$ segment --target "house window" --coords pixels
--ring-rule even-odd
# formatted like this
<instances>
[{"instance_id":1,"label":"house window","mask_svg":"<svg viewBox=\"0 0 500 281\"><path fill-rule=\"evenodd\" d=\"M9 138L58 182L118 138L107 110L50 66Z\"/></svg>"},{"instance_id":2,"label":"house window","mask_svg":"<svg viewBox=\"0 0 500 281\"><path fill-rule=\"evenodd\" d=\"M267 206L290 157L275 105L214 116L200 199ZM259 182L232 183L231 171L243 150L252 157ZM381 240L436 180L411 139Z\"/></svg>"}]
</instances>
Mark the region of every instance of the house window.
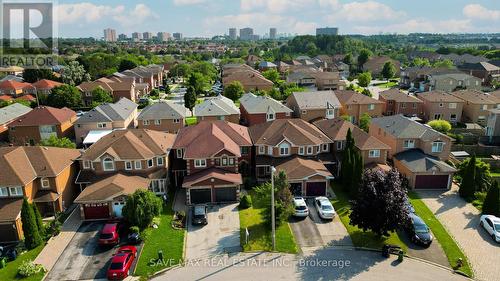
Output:
<instances>
[{"instance_id":1,"label":"house window","mask_svg":"<svg viewBox=\"0 0 500 281\"><path fill-rule=\"evenodd\" d=\"M217 119L220 120L225 120L225 116L217 116Z\"/></svg>"},{"instance_id":2,"label":"house window","mask_svg":"<svg viewBox=\"0 0 500 281\"><path fill-rule=\"evenodd\" d=\"M142 164L140 160L138 160L134 162L135 168L137 170L143 169L142 168Z\"/></svg>"},{"instance_id":3,"label":"house window","mask_svg":"<svg viewBox=\"0 0 500 281\"><path fill-rule=\"evenodd\" d=\"M195 168L199 168L206 167L206 159L196 159L194 162L194 164Z\"/></svg>"},{"instance_id":4,"label":"house window","mask_svg":"<svg viewBox=\"0 0 500 281\"><path fill-rule=\"evenodd\" d=\"M434 117L435 120L437 120L441 119L441 114L435 114Z\"/></svg>"},{"instance_id":5,"label":"house window","mask_svg":"<svg viewBox=\"0 0 500 281\"><path fill-rule=\"evenodd\" d=\"M443 107L445 105L443 103L439 103L439 107Z\"/></svg>"},{"instance_id":6,"label":"house window","mask_svg":"<svg viewBox=\"0 0 500 281\"><path fill-rule=\"evenodd\" d=\"M266 119L267 121L271 121L275 120L275 114L273 113L267 113L266 115Z\"/></svg>"},{"instance_id":7,"label":"house window","mask_svg":"<svg viewBox=\"0 0 500 281\"><path fill-rule=\"evenodd\" d=\"M265 146L262 145L258 147L258 150L259 154L265 154Z\"/></svg>"},{"instance_id":8,"label":"house window","mask_svg":"<svg viewBox=\"0 0 500 281\"><path fill-rule=\"evenodd\" d=\"M178 149L177 148L176 153L177 158L182 159L184 156L184 150L182 149Z\"/></svg>"},{"instance_id":9,"label":"house window","mask_svg":"<svg viewBox=\"0 0 500 281\"><path fill-rule=\"evenodd\" d=\"M451 114L450 117L450 121L455 122L457 119L456 114Z\"/></svg>"},{"instance_id":10,"label":"house window","mask_svg":"<svg viewBox=\"0 0 500 281\"><path fill-rule=\"evenodd\" d=\"M452 109L456 109L457 107L457 103L449 103L449 108Z\"/></svg>"},{"instance_id":11,"label":"house window","mask_svg":"<svg viewBox=\"0 0 500 281\"><path fill-rule=\"evenodd\" d=\"M301 113L303 114L307 114L307 111L306 110L302 110Z\"/></svg>"},{"instance_id":12,"label":"house window","mask_svg":"<svg viewBox=\"0 0 500 281\"><path fill-rule=\"evenodd\" d=\"M289 117L291 115L290 112L286 112L285 115L285 116Z\"/></svg>"},{"instance_id":13,"label":"house window","mask_svg":"<svg viewBox=\"0 0 500 281\"><path fill-rule=\"evenodd\" d=\"M161 120L157 119L154 121L155 126L156 125L161 125Z\"/></svg>"},{"instance_id":14,"label":"house window","mask_svg":"<svg viewBox=\"0 0 500 281\"><path fill-rule=\"evenodd\" d=\"M432 143L432 152L435 153L439 153L443 151L444 146L444 142L440 141L436 141Z\"/></svg>"},{"instance_id":15,"label":"house window","mask_svg":"<svg viewBox=\"0 0 500 281\"><path fill-rule=\"evenodd\" d=\"M406 108L406 103L401 103L401 108Z\"/></svg>"},{"instance_id":16,"label":"house window","mask_svg":"<svg viewBox=\"0 0 500 281\"><path fill-rule=\"evenodd\" d=\"M373 104L369 104L368 106L368 110L374 110L375 109L375 105Z\"/></svg>"},{"instance_id":17,"label":"house window","mask_svg":"<svg viewBox=\"0 0 500 281\"><path fill-rule=\"evenodd\" d=\"M389 105L392 105L393 103L392 99L391 101L390 99L388 102Z\"/></svg>"},{"instance_id":18,"label":"house window","mask_svg":"<svg viewBox=\"0 0 500 281\"><path fill-rule=\"evenodd\" d=\"M272 146L268 146L268 155L273 155L273 147Z\"/></svg>"},{"instance_id":19,"label":"house window","mask_svg":"<svg viewBox=\"0 0 500 281\"><path fill-rule=\"evenodd\" d=\"M485 116L478 116L478 122L483 122L487 119L486 118Z\"/></svg>"},{"instance_id":20,"label":"house window","mask_svg":"<svg viewBox=\"0 0 500 281\"><path fill-rule=\"evenodd\" d=\"M148 162L148 168L150 168L154 166L154 163L153 159L148 159L148 160L147 164Z\"/></svg>"},{"instance_id":21,"label":"house window","mask_svg":"<svg viewBox=\"0 0 500 281\"><path fill-rule=\"evenodd\" d=\"M307 146L307 153L308 155L312 155L313 153L313 146Z\"/></svg>"},{"instance_id":22,"label":"house window","mask_svg":"<svg viewBox=\"0 0 500 281\"><path fill-rule=\"evenodd\" d=\"M125 164L125 170L132 170L133 166L132 168L132 162L130 161L126 161Z\"/></svg>"},{"instance_id":23,"label":"house window","mask_svg":"<svg viewBox=\"0 0 500 281\"><path fill-rule=\"evenodd\" d=\"M413 103L413 109L416 109L417 107L417 103Z\"/></svg>"},{"instance_id":24,"label":"house window","mask_svg":"<svg viewBox=\"0 0 500 281\"><path fill-rule=\"evenodd\" d=\"M380 150L369 150L369 158L376 158L380 157Z\"/></svg>"},{"instance_id":25,"label":"house window","mask_svg":"<svg viewBox=\"0 0 500 281\"><path fill-rule=\"evenodd\" d=\"M90 161L85 160L84 159L83 164L84 169L90 169L91 163L90 165Z\"/></svg>"},{"instance_id":26,"label":"house window","mask_svg":"<svg viewBox=\"0 0 500 281\"><path fill-rule=\"evenodd\" d=\"M97 123L97 128L106 128L106 123Z\"/></svg>"},{"instance_id":27,"label":"house window","mask_svg":"<svg viewBox=\"0 0 500 281\"><path fill-rule=\"evenodd\" d=\"M16 186L18 187L11 187L9 188L10 196L23 196L23 192L22 187Z\"/></svg>"},{"instance_id":28,"label":"house window","mask_svg":"<svg viewBox=\"0 0 500 281\"><path fill-rule=\"evenodd\" d=\"M240 150L241 154L244 155L248 155L249 151L249 147L241 147Z\"/></svg>"},{"instance_id":29,"label":"house window","mask_svg":"<svg viewBox=\"0 0 500 281\"><path fill-rule=\"evenodd\" d=\"M228 160L226 157L223 157L222 160L222 166L227 166Z\"/></svg>"},{"instance_id":30,"label":"house window","mask_svg":"<svg viewBox=\"0 0 500 281\"><path fill-rule=\"evenodd\" d=\"M42 188L50 188L50 182L48 178L42 178L41 180L41 184Z\"/></svg>"},{"instance_id":31,"label":"house window","mask_svg":"<svg viewBox=\"0 0 500 281\"><path fill-rule=\"evenodd\" d=\"M329 151L329 144L322 144L322 151L325 152Z\"/></svg>"},{"instance_id":32,"label":"house window","mask_svg":"<svg viewBox=\"0 0 500 281\"><path fill-rule=\"evenodd\" d=\"M234 165L234 158L229 158L229 165Z\"/></svg>"},{"instance_id":33,"label":"house window","mask_svg":"<svg viewBox=\"0 0 500 281\"><path fill-rule=\"evenodd\" d=\"M289 155L290 153L290 145L287 143L281 143L279 147L280 151L280 155L282 156Z\"/></svg>"},{"instance_id":34,"label":"house window","mask_svg":"<svg viewBox=\"0 0 500 281\"><path fill-rule=\"evenodd\" d=\"M0 187L0 197L7 197L9 196L7 187Z\"/></svg>"},{"instance_id":35,"label":"house window","mask_svg":"<svg viewBox=\"0 0 500 281\"><path fill-rule=\"evenodd\" d=\"M326 117L327 119L331 119L334 118L334 109L327 109L326 112Z\"/></svg>"},{"instance_id":36,"label":"house window","mask_svg":"<svg viewBox=\"0 0 500 281\"><path fill-rule=\"evenodd\" d=\"M404 140L404 145L402 146L406 149L414 148L415 146L415 141L413 140Z\"/></svg>"},{"instance_id":37,"label":"house window","mask_svg":"<svg viewBox=\"0 0 500 281\"><path fill-rule=\"evenodd\" d=\"M488 105L484 104L485 105L481 105L482 110L487 110L488 109Z\"/></svg>"},{"instance_id":38,"label":"house window","mask_svg":"<svg viewBox=\"0 0 500 281\"><path fill-rule=\"evenodd\" d=\"M337 144L337 150L342 150L343 149L343 145L342 141L338 141Z\"/></svg>"},{"instance_id":39,"label":"house window","mask_svg":"<svg viewBox=\"0 0 500 281\"><path fill-rule=\"evenodd\" d=\"M300 155L304 155L304 149L305 149L302 145L301 147L300 145L298 154Z\"/></svg>"},{"instance_id":40,"label":"house window","mask_svg":"<svg viewBox=\"0 0 500 281\"><path fill-rule=\"evenodd\" d=\"M180 119L173 119L173 123L180 123Z\"/></svg>"},{"instance_id":41,"label":"house window","mask_svg":"<svg viewBox=\"0 0 500 281\"><path fill-rule=\"evenodd\" d=\"M106 171L113 171L115 170L114 163L113 159L109 158L105 158L103 161L103 170Z\"/></svg>"},{"instance_id":42,"label":"house window","mask_svg":"<svg viewBox=\"0 0 500 281\"><path fill-rule=\"evenodd\" d=\"M158 157L157 160L157 166L161 167L165 164L164 163L163 157Z\"/></svg>"}]
</instances>

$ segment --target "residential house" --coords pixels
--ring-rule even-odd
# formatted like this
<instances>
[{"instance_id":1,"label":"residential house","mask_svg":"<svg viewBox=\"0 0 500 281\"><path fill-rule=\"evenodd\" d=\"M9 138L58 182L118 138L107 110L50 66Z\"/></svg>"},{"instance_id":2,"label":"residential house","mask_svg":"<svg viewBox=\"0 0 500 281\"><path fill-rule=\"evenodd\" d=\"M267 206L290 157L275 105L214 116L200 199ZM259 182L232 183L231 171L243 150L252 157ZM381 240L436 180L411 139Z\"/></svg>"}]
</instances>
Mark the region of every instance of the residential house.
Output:
<instances>
[{"instance_id":1,"label":"residential house","mask_svg":"<svg viewBox=\"0 0 500 281\"><path fill-rule=\"evenodd\" d=\"M500 141L500 109L496 108L494 109L490 109L489 111L486 128L486 135L490 144L498 144Z\"/></svg>"},{"instance_id":2,"label":"residential house","mask_svg":"<svg viewBox=\"0 0 500 281\"><path fill-rule=\"evenodd\" d=\"M246 59L246 65L247 65L253 68L258 63L263 60L261 58L255 55L248 55L248 57Z\"/></svg>"},{"instance_id":3,"label":"residential house","mask_svg":"<svg viewBox=\"0 0 500 281\"><path fill-rule=\"evenodd\" d=\"M0 147L0 242L12 242L22 240L23 236L21 217L22 202L25 196L30 203L35 204L42 216L50 216L63 211L71 205L75 196L74 177L77 171L76 159L80 156L80 152L75 149L36 146L28 147Z\"/></svg>"},{"instance_id":4,"label":"residential house","mask_svg":"<svg viewBox=\"0 0 500 281\"><path fill-rule=\"evenodd\" d=\"M384 106L384 102L375 99L354 91L348 90L343 91L334 91L342 107L340 111L340 115L349 116L351 123L358 124L360 119L365 113L373 118L381 116L383 111Z\"/></svg>"},{"instance_id":5,"label":"residential house","mask_svg":"<svg viewBox=\"0 0 500 281\"><path fill-rule=\"evenodd\" d=\"M193 110L194 114L197 118L198 122L205 120L224 120L238 124L240 119L240 112L231 99L227 98L222 95L217 95L219 96L206 98L202 103L196 105Z\"/></svg>"},{"instance_id":6,"label":"residential house","mask_svg":"<svg viewBox=\"0 0 500 281\"><path fill-rule=\"evenodd\" d=\"M138 118L138 128L142 128L147 129L173 133L177 133L180 129L184 127L187 110L184 106L170 101L166 101L152 104L143 109L140 114Z\"/></svg>"},{"instance_id":7,"label":"residential house","mask_svg":"<svg viewBox=\"0 0 500 281\"><path fill-rule=\"evenodd\" d=\"M46 106L40 106L23 115L12 122L8 125L9 131L9 138L10 142L16 145L34 145L40 143L41 140L45 140L52 136L60 138L66 137L73 138L74 134L73 126L77 118L75 112L67 108L60 109Z\"/></svg>"},{"instance_id":8,"label":"residential house","mask_svg":"<svg viewBox=\"0 0 500 281\"><path fill-rule=\"evenodd\" d=\"M419 123L401 115L394 115L372 119L369 131L369 134L377 138L390 147L388 157L393 160L394 166L404 175L408 178L410 187L416 189L450 189L455 169L444 162L448 160L452 142L451 138L433 129L429 126Z\"/></svg>"},{"instance_id":9,"label":"residential house","mask_svg":"<svg viewBox=\"0 0 500 281\"><path fill-rule=\"evenodd\" d=\"M462 119L462 112L464 104L463 100L442 91L432 91L430 92L425 92L416 94L417 98L418 98L424 102L423 107L424 112L423 117L426 121L441 119L446 120L452 123L460 122Z\"/></svg>"},{"instance_id":10,"label":"residential house","mask_svg":"<svg viewBox=\"0 0 500 281\"><path fill-rule=\"evenodd\" d=\"M400 74L400 82L399 84L401 88L406 88L417 89L420 91L424 91L428 90L429 84L428 77L434 75L442 75L451 74L455 73L462 74L462 72L456 69L440 68L436 68L428 66L416 66L412 67L408 67L402 70Z\"/></svg>"},{"instance_id":11,"label":"residential house","mask_svg":"<svg viewBox=\"0 0 500 281\"><path fill-rule=\"evenodd\" d=\"M472 90L462 90L460 91L455 91L450 94L462 100L463 100L463 108L462 121L476 123L480 125L485 126L487 122L487 119L491 109L499 108L500 104L500 98L489 94L478 91Z\"/></svg>"},{"instance_id":12,"label":"residential house","mask_svg":"<svg viewBox=\"0 0 500 281\"><path fill-rule=\"evenodd\" d=\"M394 64L395 68L396 71L395 76L399 76L400 74L401 63L398 61L386 56L374 56L369 58L367 62L363 65L363 71L367 71L371 72L372 76L375 77L381 77L383 68L386 62L391 62Z\"/></svg>"},{"instance_id":13,"label":"residential house","mask_svg":"<svg viewBox=\"0 0 500 281\"><path fill-rule=\"evenodd\" d=\"M249 176L252 158L252 142L248 132L248 128L237 124L225 121L203 121L195 125L182 128L179 132L173 147L172 172L174 176L175 185L180 186L186 190L186 204L217 203L235 202L239 200L240 186L243 182L242 176Z\"/></svg>"},{"instance_id":14,"label":"residential house","mask_svg":"<svg viewBox=\"0 0 500 281\"><path fill-rule=\"evenodd\" d=\"M341 78L343 79L347 79L350 75L350 66L347 64L341 61L337 62L335 62L332 66L331 71L338 72L339 72Z\"/></svg>"},{"instance_id":15,"label":"residential house","mask_svg":"<svg viewBox=\"0 0 500 281\"><path fill-rule=\"evenodd\" d=\"M20 76L23 74L24 70L24 68L19 66L13 65L14 66L0 67L0 73L3 74L9 75Z\"/></svg>"},{"instance_id":16,"label":"residential house","mask_svg":"<svg viewBox=\"0 0 500 281\"><path fill-rule=\"evenodd\" d=\"M0 95L6 95L11 97L15 99L16 98L26 95L31 95L35 93L35 89L32 85L32 84L24 82L20 82L13 80L5 80L1 82L0 83Z\"/></svg>"},{"instance_id":17,"label":"residential house","mask_svg":"<svg viewBox=\"0 0 500 281\"><path fill-rule=\"evenodd\" d=\"M121 184L126 179L115 185L116 181L108 178L121 174L128 178L131 182L138 183L137 188L141 188L145 182L137 179L138 176L149 181L149 189L159 195L166 194L169 180L168 172L169 166L169 154L175 139L175 135L158 131L142 129L128 129L113 131L100 139L86 150L79 159L81 169L75 182L79 185L83 192L87 187L104 189L95 194L101 194L100 198L92 197L95 202L80 201L82 217L86 219L105 219L120 214L124 201L124 197L118 197L112 192L116 192L116 188L124 188Z\"/></svg>"},{"instance_id":18,"label":"residential house","mask_svg":"<svg viewBox=\"0 0 500 281\"><path fill-rule=\"evenodd\" d=\"M405 116L412 117L423 117L423 103L424 102L412 95L408 94L402 92L398 89L393 88L393 89L386 90L379 93L379 101L382 101L384 104L383 111L383 115L394 115L401 114Z\"/></svg>"},{"instance_id":19,"label":"residential house","mask_svg":"<svg viewBox=\"0 0 500 281\"><path fill-rule=\"evenodd\" d=\"M42 79L34 83L31 84L35 88L37 96L40 97L41 95L46 96L48 96L51 92L53 88L64 85L62 83L55 81L46 79Z\"/></svg>"},{"instance_id":20,"label":"residential house","mask_svg":"<svg viewBox=\"0 0 500 281\"><path fill-rule=\"evenodd\" d=\"M240 100L240 108L241 118L242 124L249 126L271 121L278 119L282 119L291 118L291 114L293 111L284 105L280 102L268 96L258 96L252 93L246 93Z\"/></svg>"},{"instance_id":21,"label":"residential house","mask_svg":"<svg viewBox=\"0 0 500 281\"><path fill-rule=\"evenodd\" d=\"M480 90L482 86L482 79L463 73L446 73L444 74L431 74L427 75L426 79L427 83L421 83L420 88L422 90L426 90L430 91L434 90L441 91L450 92L461 89L465 89Z\"/></svg>"},{"instance_id":22,"label":"residential house","mask_svg":"<svg viewBox=\"0 0 500 281\"><path fill-rule=\"evenodd\" d=\"M102 104L90 110L80 117L75 123L75 135L77 146L82 144L86 146L93 144L96 140L86 140L86 138L90 132L135 128L137 124L136 120L137 116L137 112L138 105L127 98L122 98L115 103L109 103Z\"/></svg>"},{"instance_id":23,"label":"residential house","mask_svg":"<svg viewBox=\"0 0 500 281\"><path fill-rule=\"evenodd\" d=\"M287 175L292 193L297 196L326 196L329 183L333 177L325 165L331 166L335 163L331 151L332 140L317 128L313 125L301 119L279 119L274 121L263 123L250 127L249 130L255 149L255 176L260 181L266 181L270 179L271 175L272 167L276 167L277 172L284 171Z\"/></svg>"},{"instance_id":24,"label":"residential house","mask_svg":"<svg viewBox=\"0 0 500 281\"><path fill-rule=\"evenodd\" d=\"M338 72L317 72L312 74L315 78L315 84L317 89L321 91L322 90L344 90L346 86L344 82L340 81L340 73Z\"/></svg>"},{"instance_id":25,"label":"residential house","mask_svg":"<svg viewBox=\"0 0 500 281\"><path fill-rule=\"evenodd\" d=\"M8 125L15 120L20 117L28 113L32 110L31 108L26 106L19 103L16 103L0 108L0 141L8 141Z\"/></svg>"},{"instance_id":26,"label":"residential house","mask_svg":"<svg viewBox=\"0 0 500 281\"><path fill-rule=\"evenodd\" d=\"M468 74L476 77L482 79L483 83L481 84L488 86L493 83L491 82L500 81L500 67L485 61L475 63L464 63L457 68Z\"/></svg>"},{"instance_id":27,"label":"residential house","mask_svg":"<svg viewBox=\"0 0 500 281\"><path fill-rule=\"evenodd\" d=\"M332 119L339 116L339 112L341 105L336 95L333 91L316 91L312 92L295 92L287 98L286 104L293 112L294 117L303 119L304 120L310 122L322 119Z\"/></svg>"},{"instance_id":28,"label":"residential house","mask_svg":"<svg viewBox=\"0 0 500 281\"><path fill-rule=\"evenodd\" d=\"M265 71L271 69L277 69L277 65L272 62L265 61L261 61L258 66L259 70L261 71Z\"/></svg>"},{"instance_id":29,"label":"residential house","mask_svg":"<svg viewBox=\"0 0 500 281\"><path fill-rule=\"evenodd\" d=\"M76 87L82 92L82 98L84 105L90 107L92 104L93 99L92 97L92 93L95 89L100 88L109 93L113 98L114 102L118 101L122 98L126 98L134 102L136 102L139 98L135 90L136 84L134 78L127 77L121 78L115 76L108 78L105 77L95 80L96 81L84 82Z\"/></svg>"},{"instance_id":30,"label":"residential house","mask_svg":"<svg viewBox=\"0 0 500 281\"><path fill-rule=\"evenodd\" d=\"M225 88L230 84L235 81L239 81L242 85L245 91L247 92L255 90L263 90L267 91L272 89L274 87L274 83L266 78L258 71L252 68L247 65L230 64L223 66L222 75L222 82Z\"/></svg>"}]
</instances>

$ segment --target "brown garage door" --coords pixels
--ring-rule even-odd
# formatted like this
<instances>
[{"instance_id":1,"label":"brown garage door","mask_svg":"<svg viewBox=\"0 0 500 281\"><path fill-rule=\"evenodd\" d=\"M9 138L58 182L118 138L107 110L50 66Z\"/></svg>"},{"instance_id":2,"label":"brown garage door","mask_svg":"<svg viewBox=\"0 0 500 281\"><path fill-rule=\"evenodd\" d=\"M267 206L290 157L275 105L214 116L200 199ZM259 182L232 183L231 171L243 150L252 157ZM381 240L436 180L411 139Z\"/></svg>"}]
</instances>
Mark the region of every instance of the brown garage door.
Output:
<instances>
[{"instance_id":1,"label":"brown garage door","mask_svg":"<svg viewBox=\"0 0 500 281\"><path fill-rule=\"evenodd\" d=\"M448 175L417 175L416 177L415 184L415 188L418 189L446 189L448 186Z\"/></svg>"},{"instance_id":2,"label":"brown garage door","mask_svg":"<svg viewBox=\"0 0 500 281\"><path fill-rule=\"evenodd\" d=\"M326 182L308 182L306 186L306 196L325 196L326 194Z\"/></svg>"},{"instance_id":3,"label":"brown garage door","mask_svg":"<svg viewBox=\"0 0 500 281\"><path fill-rule=\"evenodd\" d=\"M84 205L84 209L85 219L88 220L104 219L109 218L109 207L107 203L98 203L94 204L86 204Z\"/></svg>"},{"instance_id":4,"label":"brown garage door","mask_svg":"<svg viewBox=\"0 0 500 281\"><path fill-rule=\"evenodd\" d=\"M1 232L0 238L0 242L9 242L18 241L18 235L16 229L13 227L15 227L15 223L13 221L12 223L0 224L0 234Z\"/></svg>"}]
</instances>

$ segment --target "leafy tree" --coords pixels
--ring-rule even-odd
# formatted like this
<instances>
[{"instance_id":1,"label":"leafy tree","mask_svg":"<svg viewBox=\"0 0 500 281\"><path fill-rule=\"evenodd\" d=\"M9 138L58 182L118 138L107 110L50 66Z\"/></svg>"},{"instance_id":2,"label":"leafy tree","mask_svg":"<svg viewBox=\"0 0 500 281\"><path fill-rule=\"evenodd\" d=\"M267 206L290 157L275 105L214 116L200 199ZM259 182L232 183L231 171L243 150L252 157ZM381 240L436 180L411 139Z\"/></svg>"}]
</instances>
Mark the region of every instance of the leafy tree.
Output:
<instances>
[{"instance_id":1,"label":"leafy tree","mask_svg":"<svg viewBox=\"0 0 500 281\"><path fill-rule=\"evenodd\" d=\"M379 169L366 169L363 174L362 181L357 198L351 201L352 207L352 211L350 215L350 224L358 227L366 231L370 230L380 236L388 236L389 232L397 230L405 224L408 220L408 211L405 207L405 202L407 197L405 188L403 186L403 177L397 170L393 169L387 173Z\"/></svg>"},{"instance_id":2,"label":"leafy tree","mask_svg":"<svg viewBox=\"0 0 500 281\"><path fill-rule=\"evenodd\" d=\"M155 89L154 89L150 92L149 96L155 97L159 97L160 93L159 90Z\"/></svg>"},{"instance_id":3,"label":"leafy tree","mask_svg":"<svg viewBox=\"0 0 500 281\"><path fill-rule=\"evenodd\" d=\"M224 90L224 96L234 101L236 101L240 99L243 95L244 93L244 89L240 81L232 81Z\"/></svg>"},{"instance_id":4,"label":"leafy tree","mask_svg":"<svg viewBox=\"0 0 500 281\"><path fill-rule=\"evenodd\" d=\"M186 77L190 74L191 70L190 66L187 64L178 64L174 66L169 73L170 76L173 77Z\"/></svg>"},{"instance_id":5,"label":"leafy tree","mask_svg":"<svg viewBox=\"0 0 500 281\"><path fill-rule=\"evenodd\" d=\"M206 77L202 74L198 72L195 72L191 73L186 84L189 86L187 87L193 87L197 96L204 94L204 89L207 84L207 82Z\"/></svg>"},{"instance_id":6,"label":"leafy tree","mask_svg":"<svg viewBox=\"0 0 500 281\"><path fill-rule=\"evenodd\" d=\"M433 63L433 67L440 68L445 68L452 69L454 66L453 62L451 60L447 59L445 60L439 60Z\"/></svg>"},{"instance_id":7,"label":"leafy tree","mask_svg":"<svg viewBox=\"0 0 500 281\"><path fill-rule=\"evenodd\" d=\"M279 72L275 69L269 69L263 72L262 71L262 75L267 79L271 81L275 84L277 84L278 80L279 80L280 76Z\"/></svg>"},{"instance_id":8,"label":"leafy tree","mask_svg":"<svg viewBox=\"0 0 500 281\"><path fill-rule=\"evenodd\" d=\"M364 112L360 118L359 122L359 126L363 131L368 132L369 132L369 128L371 121L371 116L369 114L365 113Z\"/></svg>"},{"instance_id":9,"label":"leafy tree","mask_svg":"<svg viewBox=\"0 0 500 281\"><path fill-rule=\"evenodd\" d=\"M152 192L148 190L141 190L136 191L131 195L127 198L124 208L123 206L123 215L131 225L137 226L141 229L145 229L147 227L152 224L154 217L159 216L162 211L162 200L158 197Z\"/></svg>"},{"instance_id":10,"label":"leafy tree","mask_svg":"<svg viewBox=\"0 0 500 281\"><path fill-rule=\"evenodd\" d=\"M42 239L39 232L37 225L36 219L33 208L24 197L21 211L21 215L22 227L25 239L25 244L26 248L31 249L35 248L42 244Z\"/></svg>"},{"instance_id":11,"label":"leafy tree","mask_svg":"<svg viewBox=\"0 0 500 281\"><path fill-rule=\"evenodd\" d=\"M440 119L435 119L437 120L433 120L427 123L431 128L444 134L448 133L451 129L452 127L450 123L448 121Z\"/></svg>"},{"instance_id":12,"label":"leafy tree","mask_svg":"<svg viewBox=\"0 0 500 281\"><path fill-rule=\"evenodd\" d=\"M105 103L111 103L113 102L113 98L111 94L100 87L97 87L91 92L92 96L92 107L95 107Z\"/></svg>"},{"instance_id":13,"label":"leafy tree","mask_svg":"<svg viewBox=\"0 0 500 281\"><path fill-rule=\"evenodd\" d=\"M166 95L170 95L171 94L171 90L169 85L167 83L164 87L165 89L165 93Z\"/></svg>"},{"instance_id":14,"label":"leafy tree","mask_svg":"<svg viewBox=\"0 0 500 281\"><path fill-rule=\"evenodd\" d=\"M359 68L362 69L363 65L367 62L372 55L372 53L370 50L366 49L362 49L359 53L357 60Z\"/></svg>"},{"instance_id":15,"label":"leafy tree","mask_svg":"<svg viewBox=\"0 0 500 281\"><path fill-rule=\"evenodd\" d=\"M138 66L137 63L132 60L128 59L122 59L118 67L118 71L120 72L131 69L136 68Z\"/></svg>"},{"instance_id":16,"label":"leafy tree","mask_svg":"<svg viewBox=\"0 0 500 281\"><path fill-rule=\"evenodd\" d=\"M73 86L81 84L83 82L88 81L90 80L90 76L82 65L80 65L78 61L71 61L64 69L61 76L63 83L65 83Z\"/></svg>"},{"instance_id":17,"label":"leafy tree","mask_svg":"<svg viewBox=\"0 0 500 281\"><path fill-rule=\"evenodd\" d=\"M386 61L381 72L382 76L387 80L388 80L391 78L393 78L396 73L396 69L394 63L391 61Z\"/></svg>"},{"instance_id":18,"label":"leafy tree","mask_svg":"<svg viewBox=\"0 0 500 281\"><path fill-rule=\"evenodd\" d=\"M373 96L369 89L368 88L364 88L362 92L362 94L368 96L368 97L372 97ZM353 85L352 83L351 85Z\"/></svg>"},{"instance_id":19,"label":"leafy tree","mask_svg":"<svg viewBox=\"0 0 500 281\"><path fill-rule=\"evenodd\" d=\"M461 197L467 198L467 196L472 196L477 191L484 191L488 190L491 182L491 178L490 165L479 159L474 156L463 161L457 165L457 171L456 176L458 181L462 182L460 189L462 189L462 185L466 184L465 197L463 196ZM469 166L474 167L476 168L470 168ZM472 169L473 171L468 170ZM472 166L472 162L474 163ZM466 189L470 188L470 190ZM473 179L470 181L468 180Z\"/></svg>"},{"instance_id":20,"label":"leafy tree","mask_svg":"<svg viewBox=\"0 0 500 281\"><path fill-rule=\"evenodd\" d=\"M23 71L23 75L24 81L29 83L33 83L39 80L46 79L53 80L57 78L53 75L53 74L52 70L48 69L30 69L28 68Z\"/></svg>"},{"instance_id":21,"label":"leafy tree","mask_svg":"<svg viewBox=\"0 0 500 281\"><path fill-rule=\"evenodd\" d=\"M351 65L353 62L353 58L351 53L347 53L349 54L346 54L343 60L344 63L348 65Z\"/></svg>"},{"instance_id":22,"label":"leafy tree","mask_svg":"<svg viewBox=\"0 0 500 281\"><path fill-rule=\"evenodd\" d=\"M364 72L358 75L358 82L359 86L363 87L367 87L370 83L372 79L372 76L370 72Z\"/></svg>"},{"instance_id":23,"label":"leafy tree","mask_svg":"<svg viewBox=\"0 0 500 281\"><path fill-rule=\"evenodd\" d=\"M37 204L31 204L32 209L33 208L36 224L38 228L40 236L43 237L45 236L45 227L43 223L42 217L36 205Z\"/></svg>"},{"instance_id":24,"label":"leafy tree","mask_svg":"<svg viewBox=\"0 0 500 281\"><path fill-rule=\"evenodd\" d=\"M186 92L184 96L184 101L186 109L187 107L192 113L192 111L196 104L197 99L195 91L196 90L192 87L188 87Z\"/></svg>"},{"instance_id":25,"label":"leafy tree","mask_svg":"<svg viewBox=\"0 0 500 281\"><path fill-rule=\"evenodd\" d=\"M69 85L62 85L53 88L51 92L48 96L46 102L48 106L59 108L67 107L70 108L78 108L82 106L81 94L79 90L75 86Z\"/></svg>"},{"instance_id":26,"label":"leafy tree","mask_svg":"<svg viewBox=\"0 0 500 281\"><path fill-rule=\"evenodd\" d=\"M294 211L293 203L293 198L287 178L285 171L281 171L274 177L275 183L275 204L276 226L286 222L290 216ZM271 224L271 191L272 187L270 181L259 186L255 187L256 194L261 202L265 202L266 210L264 213L266 222Z\"/></svg>"},{"instance_id":27,"label":"leafy tree","mask_svg":"<svg viewBox=\"0 0 500 281\"><path fill-rule=\"evenodd\" d=\"M484 202L483 201L482 212L484 214L493 215L497 217L500 217L500 189L497 181L493 179L493 182L486 195Z\"/></svg>"},{"instance_id":28,"label":"leafy tree","mask_svg":"<svg viewBox=\"0 0 500 281\"><path fill-rule=\"evenodd\" d=\"M72 142L69 138L63 137L64 138L59 138L56 136L52 135L47 139L41 140L40 145L43 146L55 147L64 148L76 148L76 144Z\"/></svg>"},{"instance_id":29,"label":"leafy tree","mask_svg":"<svg viewBox=\"0 0 500 281\"><path fill-rule=\"evenodd\" d=\"M421 66L419 67L426 66L432 66L427 58L423 58L417 57L416 59L415 57L411 63L411 66Z\"/></svg>"}]
</instances>

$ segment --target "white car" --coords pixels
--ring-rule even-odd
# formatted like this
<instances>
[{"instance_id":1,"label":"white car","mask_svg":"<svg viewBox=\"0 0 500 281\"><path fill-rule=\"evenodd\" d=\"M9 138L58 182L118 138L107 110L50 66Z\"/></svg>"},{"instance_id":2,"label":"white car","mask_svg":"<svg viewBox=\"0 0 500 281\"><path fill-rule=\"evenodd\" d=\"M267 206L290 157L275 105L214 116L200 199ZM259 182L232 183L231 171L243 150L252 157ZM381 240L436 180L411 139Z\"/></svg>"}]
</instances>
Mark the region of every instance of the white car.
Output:
<instances>
[{"instance_id":1,"label":"white car","mask_svg":"<svg viewBox=\"0 0 500 281\"><path fill-rule=\"evenodd\" d=\"M299 217L306 217L309 215L309 211L305 200L301 197L295 197L293 200L295 210L294 215L294 216Z\"/></svg>"},{"instance_id":2,"label":"white car","mask_svg":"<svg viewBox=\"0 0 500 281\"><path fill-rule=\"evenodd\" d=\"M328 198L321 196L323 197L316 197L315 200L315 205L318 211L320 218L325 219L333 219L335 215L335 211L331 203L328 199Z\"/></svg>"},{"instance_id":3,"label":"white car","mask_svg":"<svg viewBox=\"0 0 500 281\"><path fill-rule=\"evenodd\" d=\"M492 215L482 215L480 218L480 224L489 234L493 239L495 241L499 243L500 243L500 218L496 217Z\"/></svg>"}]
</instances>

